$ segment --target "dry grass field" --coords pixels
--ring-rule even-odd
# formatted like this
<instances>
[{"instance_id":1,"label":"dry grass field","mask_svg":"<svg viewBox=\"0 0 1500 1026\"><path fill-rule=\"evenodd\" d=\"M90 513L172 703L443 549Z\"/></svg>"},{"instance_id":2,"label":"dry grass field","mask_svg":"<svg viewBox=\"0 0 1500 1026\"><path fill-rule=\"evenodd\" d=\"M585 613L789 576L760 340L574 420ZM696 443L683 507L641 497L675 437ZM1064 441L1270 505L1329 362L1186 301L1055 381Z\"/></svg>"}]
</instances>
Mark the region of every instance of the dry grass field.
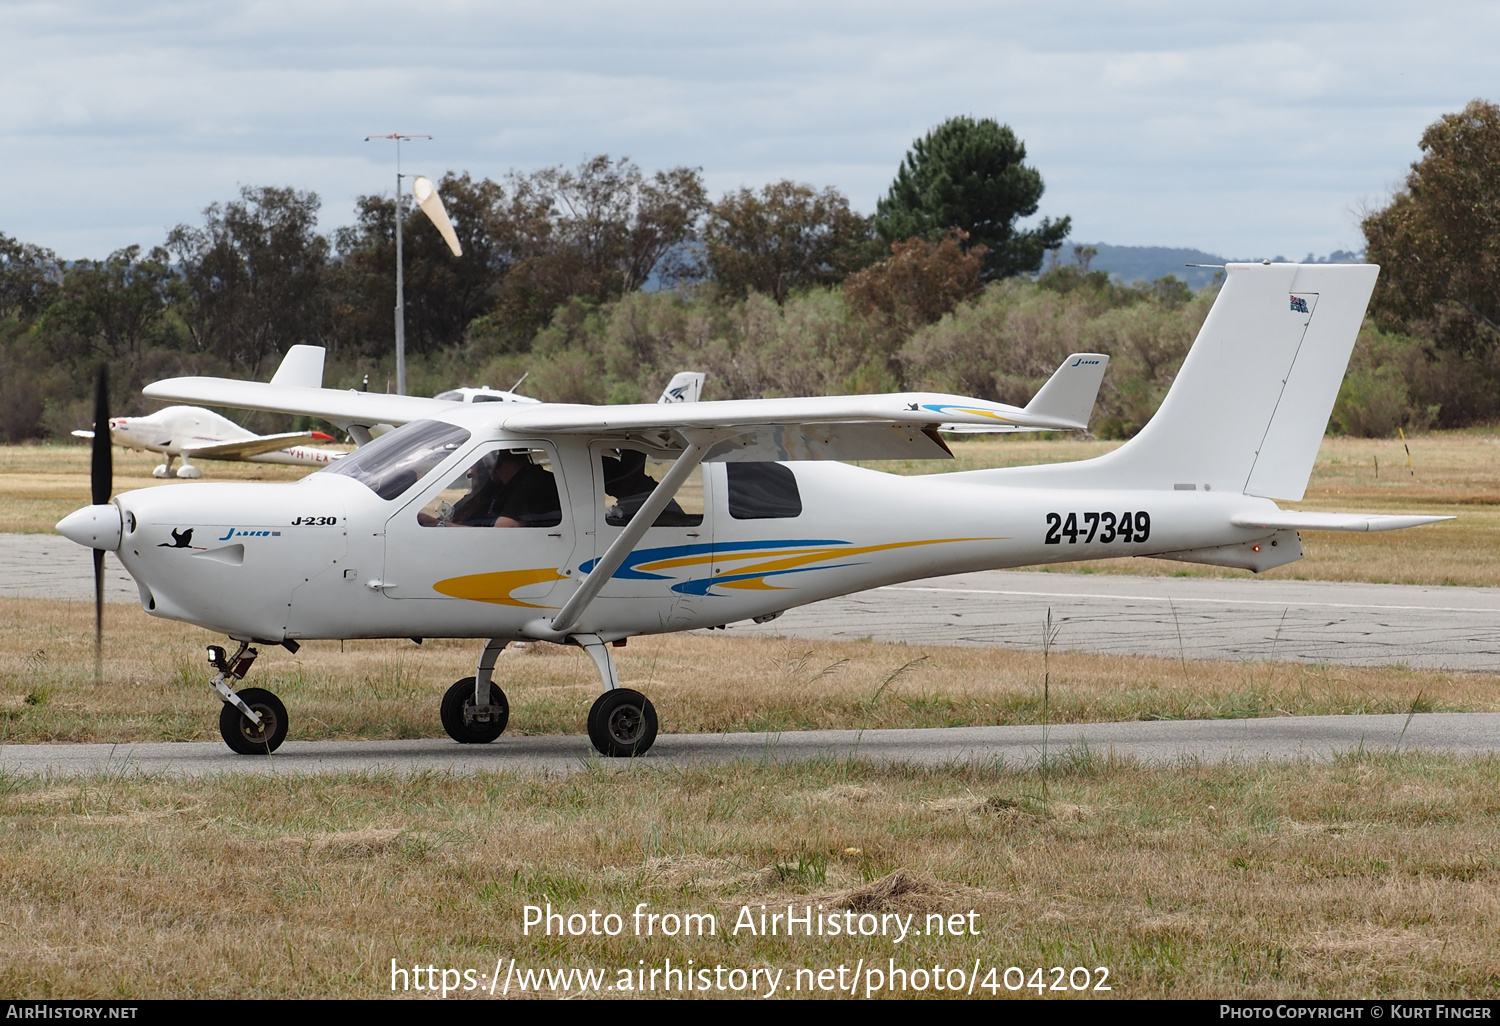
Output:
<instances>
[{"instance_id":1,"label":"dry grass field","mask_svg":"<svg viewBox=\"0 0 1500 1026\"><path fill-rule=\"evenodd\" d=\"M1325 438L1304 503L1282 504L1302 509L1361 512L1415 512L1456 515L1459 521L1387 534L1303 533L1306 559L1268 572L1270 578L1361 581L1431 585L1500 586L1500 434L1486 431L1439 432L1410 440L1411 468L1401 440ZM87 502L87 447L82 445L0 446L0 532L50 531L57 520ZM930 473L1086 459L1112 450L1119 442L1018 437L955 441L955 461L869 463L874 468L903 473ZM1243 576L1246 572L1149 559L1120 559L1061 565L1049 571L1177 576ZM206 479L288 481L304 476L306 468L237 463L204 463ZM190 482L159 481L149 476L157 455L116 451L116 491L149 486L184 487Z\"/></svg>"},{"instance_id":2,"label":"dry grass field","mask_svg":"<svg viewBox=\"0 0 1500 1026\"><path fill-rule=\"evenodd\" d=\"M623 682L650 694L666 732L771 731L797 729L915 727L1122 720L1438 711L1500 711L1500 690L1493 675L1383 667L1340 667L1268 662L1216 662L1060 652L1041 653L975 648L761 638L706 633L635 638L616 654ZM105 685L93 683L92 607L86 603L0 599L8 629L0 634L0 742L217 739L217 701L207 690L203 646L223 639L191 626L153 619L133 605L106 607ZM473 673L477 642L428 640L422 647L402 641L307 642L295 656L277 648L265 649L247 683L275 691L289 706L292 739L443 737L436 710L442 693L455 680ZM539 642L501 656L495 678L510 699L512 732L580 734L599 685L591 663L576 649Z\"/></svg>"},{"instance_id":3,"label":"dry grass field","mask_svg":"<svg viewBox=\"0 0 1500 1026\"><path fill-rule=\"evenodd\" d=\"M0 778L0 881L0 994L41 998L390 996L391 963L474 970L482 998L497 959L515 959L518 970L593 968L614 984L622 967L782 968L781 987L794 987L796 969L913 968L987 968L1038 968L1109 967L1110 997L1252 998L1499 997L1500 763L1408 755L1350 757L1332 764L1152 770L1076 756L1037 774L988 769L875 768L846 762L613 772L607 766L557 779L513 775L179 780L105 777L72 781ZM765 937L730 933L740 908L791 904L877 915L974 914L979 936ZM548 903L564 912L648 912L715 914L715 937L660 938L522 936L523 906ZM1038 997L997 986L999 997Z\"/></svg>"}]
</instances>

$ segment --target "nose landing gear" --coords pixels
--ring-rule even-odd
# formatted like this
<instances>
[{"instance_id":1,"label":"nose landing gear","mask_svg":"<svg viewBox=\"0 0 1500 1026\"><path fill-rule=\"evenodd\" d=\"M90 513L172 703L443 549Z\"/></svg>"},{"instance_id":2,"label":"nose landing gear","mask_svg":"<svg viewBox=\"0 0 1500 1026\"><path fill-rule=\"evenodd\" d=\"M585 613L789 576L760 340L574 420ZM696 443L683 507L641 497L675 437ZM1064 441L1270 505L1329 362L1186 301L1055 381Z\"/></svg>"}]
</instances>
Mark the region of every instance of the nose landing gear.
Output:
<instances>
[{"instance_id":1,"label":"nose landing gear","mask_svg":"<svg viewBox=\"0 0 1500 1026\"><path fill-rule=\"evenodd\" d=\"M256 687L234 692L229 682L243 680L259 653L247 642L241 642L239 648L231 658L221 646L208 646L208 660L218 671L209 685L224 704L220 716L220 733L227 745L239 755L268 754L280 747L287 733L288 717L283 703L270 691Z\"/></svg>"}]
</instances>

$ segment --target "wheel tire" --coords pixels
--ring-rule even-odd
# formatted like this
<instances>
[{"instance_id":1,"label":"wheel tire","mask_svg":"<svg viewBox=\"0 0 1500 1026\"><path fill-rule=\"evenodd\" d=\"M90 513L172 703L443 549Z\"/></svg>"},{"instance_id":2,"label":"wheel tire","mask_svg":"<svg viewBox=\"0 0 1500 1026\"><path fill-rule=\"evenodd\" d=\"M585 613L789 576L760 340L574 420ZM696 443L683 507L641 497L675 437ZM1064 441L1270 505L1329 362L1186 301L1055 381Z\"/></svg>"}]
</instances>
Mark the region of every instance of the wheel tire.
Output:
<instances>
[{"instance_id":1,"label":"wheel tire","mask_svg":"<svg viewBox=\"0 0 1500 1026\"><path fill-rule=\"evenodd\" d=\"M465 744L482 744L492 742L502 734L508 722L509 709L507 700L502 690L491 681L489 698L491 705L498 708L498 716L486 722L466 722L464 709L475 709L474 697L476 678L471 676L455 682L444 695L440 707L440 717L447 734L457 742Z\"/></svg>"},{"instance_id":2,"label":"wheel tire","mask_svg":"<svg viewBox=\"0 0 1500 1026\"><path fill-rule=\"evenodd\" d=\"M658 719L651 702L641 693L628 689L615 689L602 694L592 706L588 716L588 730L591 742L601 754L611 757L629 757L643 755L653 746L658 730Z\"/></svg>"},{"instance_id":3,"label":"wheel tire","mask_svg":"<svg viewBox=\"0 0 1500 1026\"><path fill-rule=\"evenodd\" d=\"M289 717L283 704L275 694L263 689L249 688L238 691L238 697L263 718L260 726L255 725L234 704L224 703L220 716L221 737L234 752L244 755L268 754L278 749L286 737Z\"/></svg>"}]
</instances>

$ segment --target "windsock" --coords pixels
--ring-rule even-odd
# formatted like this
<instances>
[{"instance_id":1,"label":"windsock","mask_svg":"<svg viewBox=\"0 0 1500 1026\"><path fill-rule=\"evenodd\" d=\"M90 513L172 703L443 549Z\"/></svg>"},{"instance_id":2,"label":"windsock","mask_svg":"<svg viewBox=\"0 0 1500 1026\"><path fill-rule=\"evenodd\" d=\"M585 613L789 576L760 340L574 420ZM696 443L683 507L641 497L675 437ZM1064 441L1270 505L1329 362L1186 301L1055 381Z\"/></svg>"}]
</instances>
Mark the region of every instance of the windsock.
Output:
<instances>
[{"instance_id":1,"label":"windsock","mask_svg":"<svg viewBox=\"0 0 1500 1026\"><path fill-rule=\"evenodd\" d=\"M419 176L414 179L413 192L419 206L437 228L455 257L462 256L461 247L453 227L435 187L427 178Z\"/></svg>"}]
</instances>

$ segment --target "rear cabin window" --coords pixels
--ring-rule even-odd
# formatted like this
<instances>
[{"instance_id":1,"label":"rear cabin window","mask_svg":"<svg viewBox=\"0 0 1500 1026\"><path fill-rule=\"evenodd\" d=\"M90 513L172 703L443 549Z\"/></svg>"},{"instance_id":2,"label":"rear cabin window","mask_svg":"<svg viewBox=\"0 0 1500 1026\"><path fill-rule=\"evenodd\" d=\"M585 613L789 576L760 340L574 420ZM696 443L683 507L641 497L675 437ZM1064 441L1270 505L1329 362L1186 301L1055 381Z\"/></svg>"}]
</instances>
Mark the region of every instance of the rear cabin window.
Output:
<instances>
[{"instance_id":1,"label":"rear cabin window","mask_svg":"<svg viewBox=\"0 0 1500 1026\"><path fill-rule=\"evenodd\" d=\"M607 501L604 521L611 526L623 526L629 523L655 490L661 478L671 466L670 462L649 459L645 452L628 449L606 450L600 458L602 475ZM695 468L653 523L652 527L698 527L703 521L702 466Z\"/></svg>"},{"instance_id":2,"label":"rear cabin window","mask_svg":"<svg viewBox=\"0 0 1500 1026\"><path fill-rule=\"evenodd\" d=\"M438 421L416 421L383 435L318 472L349 476L365 485L386 501L396 498L469 440L470 432L458 426Z\"/></svg>"},{"instance_id":3,"label":"rear cabin window","mask_svg":"<svg viewBox=\"0 0 1500 1026\"><path fill-rule=\"evenodd\" d=\"M755 519L794 518L802 513L802 504L795 476L790 468L776 462L728 462L726 466L728 486L728 506L731 517L742 520Z\"/></svg>"}]
</instances>

